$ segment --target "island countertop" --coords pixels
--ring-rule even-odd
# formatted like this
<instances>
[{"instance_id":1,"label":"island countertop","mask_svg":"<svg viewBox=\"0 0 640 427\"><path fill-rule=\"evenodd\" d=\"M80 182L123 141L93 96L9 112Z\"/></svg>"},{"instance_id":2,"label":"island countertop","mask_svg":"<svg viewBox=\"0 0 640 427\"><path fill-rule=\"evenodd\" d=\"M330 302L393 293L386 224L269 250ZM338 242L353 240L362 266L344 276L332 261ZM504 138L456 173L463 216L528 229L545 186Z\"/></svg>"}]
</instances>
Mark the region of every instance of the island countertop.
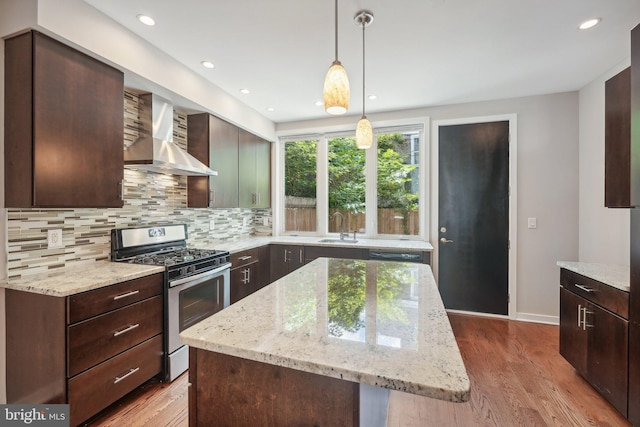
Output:
<instances>
[{"instance_id":1,"label":"island countertop","mask_svg":"<svg viewBox=\"0 0 640 427\"><path fill-rule=\"evenodd\" d=\"M468 401L470 394L470 382L430 267L423 264L319 258L303 267L180 333L182 343L200 349L321 375L454 402Z\"/></svg>"}]
</instances>

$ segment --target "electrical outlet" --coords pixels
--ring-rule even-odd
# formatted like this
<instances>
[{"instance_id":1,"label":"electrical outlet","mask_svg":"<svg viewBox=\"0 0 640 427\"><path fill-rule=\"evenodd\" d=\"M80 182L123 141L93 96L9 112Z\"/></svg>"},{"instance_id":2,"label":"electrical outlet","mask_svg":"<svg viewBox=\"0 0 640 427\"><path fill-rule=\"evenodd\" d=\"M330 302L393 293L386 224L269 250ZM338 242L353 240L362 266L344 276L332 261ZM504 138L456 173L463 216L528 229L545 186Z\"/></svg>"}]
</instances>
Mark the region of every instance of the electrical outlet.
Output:
<instances>
[{"instance_id":1,"label":"electrical outlet","mask_svg":"<svg viewBox=\"0 0 640 427\"><path fill-rule=\"evenodd\" d=\"M50 249L55 248L59 248L63 247L62 236L62 229L50 229L49 231L48 229L47 247Z\"/></svg>"},{"instance_id":2,"label":"electrical outlet","mask_svg":"<svg viewBox=\"0 0 640 427\"><path fill-rule=\"evenodd\" d=\"M269 226L269 217L263 217L263 225L265 226Z\"/></svg>"},{"instance_id":3,"label":"electrical outlet","mask_svg":"<svg viewBox=\"0 0 640 427\"><path fill-rule=\"evenodd\" d=\"M248 217L244 217L243 220L243 226L245 226L245 227L249 225L249 219Z\"/></svg>"},{"instance_id":4,"label":"electrical outlet","mask_svg":"<svg viewBox=\"0 0 640 427\"><path fill-rule=\"evenodd\" d=\"M213 231L215 228L215 222L214 220L210 220L209 223L209 231Z\"/></svg>"},{"instance_id":5,"label":"electrical outlet","mask_svg":"<svg viewBox=\"0 0 640 427\"><path fill-rule=\"evenodd\" d=\"M528 220L528 228L531 229L536 229L537 227L537 218L533 217L529 217Z\"/></svg>"}]
</instances>

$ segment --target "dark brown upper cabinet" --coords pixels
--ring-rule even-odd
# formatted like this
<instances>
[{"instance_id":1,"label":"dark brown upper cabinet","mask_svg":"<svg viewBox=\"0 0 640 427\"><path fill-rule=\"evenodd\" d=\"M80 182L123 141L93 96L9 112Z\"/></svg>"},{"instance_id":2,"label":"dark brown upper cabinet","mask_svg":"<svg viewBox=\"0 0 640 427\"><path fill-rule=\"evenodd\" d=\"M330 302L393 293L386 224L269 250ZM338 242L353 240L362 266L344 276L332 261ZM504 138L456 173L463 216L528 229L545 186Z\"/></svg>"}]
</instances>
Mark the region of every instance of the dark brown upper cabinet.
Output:
<instances>
[{"instance_id":1,"label":"dark brown upper cabinet","mask_svg":"<svg viewBox=\"0 0 640 427\"><path fill-rule=\"evenodd\" d=\"M122 72L36 31L31 31L5 40L5 206L18 208L41 207L122 207L124 117L124 78Z\"/></svg>"},{"instance_id":2,"label":"dark brown upper cabinet","mask_svg":"<svg viewBox=\"0 0 640 427\"><path fill-rule=\"evenodd\" d=\"M631 71L630 67L605 82L605 206L612 208L627 208L631 206L630 195L630 180L631 160L630 155L631 147L630 143L631 139Z\"/></svg>"},{"instance_id":3,"label":"dark brown upper cabinet","mask_svg":"<svg viewBox=\"0 0 640 427\"><path fill-rule=\"evenodd\" d=\"M203 113L188 116L187 123L188 140L187 144L188 152L212 169L218 172L218 176L206 177L188 177L188 206L199 208L227 208L238 207L238 128L231 124L210 114Z\"/></svg>"}]
</instances>

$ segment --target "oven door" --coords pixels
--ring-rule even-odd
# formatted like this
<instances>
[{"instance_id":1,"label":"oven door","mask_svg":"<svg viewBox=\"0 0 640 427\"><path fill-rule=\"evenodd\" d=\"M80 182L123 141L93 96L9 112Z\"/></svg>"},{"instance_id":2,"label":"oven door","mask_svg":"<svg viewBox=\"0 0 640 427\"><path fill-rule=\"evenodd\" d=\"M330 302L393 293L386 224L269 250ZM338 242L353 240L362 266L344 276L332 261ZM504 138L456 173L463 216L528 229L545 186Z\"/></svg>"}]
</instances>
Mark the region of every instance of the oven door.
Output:
<instances>
[{"instance_id":1,"label":"oven door","mask_svg":"<svg viewBox=\"0 0 640 427\"><path fill-rule=\"evenodd\" d=\"M172 353L179 349L182 345L179 338L179 333L189 327L230 305L230 263L215 269L186 278L169 282L168 295L168 354Z\"/></svg>"}]
</instances>

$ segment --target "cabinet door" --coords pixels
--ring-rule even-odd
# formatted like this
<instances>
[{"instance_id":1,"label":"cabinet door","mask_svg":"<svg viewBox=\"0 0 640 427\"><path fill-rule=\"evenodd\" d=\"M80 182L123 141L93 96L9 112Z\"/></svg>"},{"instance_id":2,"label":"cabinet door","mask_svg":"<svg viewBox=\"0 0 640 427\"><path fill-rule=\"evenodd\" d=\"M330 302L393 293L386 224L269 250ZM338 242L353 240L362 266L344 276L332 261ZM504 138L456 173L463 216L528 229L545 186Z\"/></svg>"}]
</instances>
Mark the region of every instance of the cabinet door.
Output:
<instances>
[{"instance_id":1,"label":"cabinet door","mask_svg":"<svg viewBox=\"0 0 640 427\"><path fill-rule=\"evenodd\" d=\"M628 321L627 321L596 305L591 304L587 307L586 316L586 326L589 335L588 342L588 354L587 379L616 409L626 416L627 412L628 349Z\"/></svg>"},{"instance_id":2,"label":"cabinet door","mask_svg":"<svg viewBox=\"0 0 640 427\"><path fill-rule=\"evenodd\" d=\"M188 141L187 145L189 153L205 164L218 172L218 176L208 177L188 177L188 207L204 207L225 208L238 207L238 127L207 113L188 115Z\"/></svg>"},{"instance_id":3,"label":"cabinet door","mask_svg":"<svg viewBox=\"0 0 640 427\"><path fill-rule=\"evenodd\" d=\"M563 288L560 288L560 354L582 375L586 377L587 371L587 353L588 335L581 322L583 310L587 305L587 302L582 298L570 292Z\"/></svg>"},{"instance_id":4,"label":"cabinet door","mask_svg":"<svg viewBox=\"0 0 640 427\"><path fill-rule=\"evenodd\" d=\"M6 121L14 124L6 132L6 169L7 207L122 207L121 184L123 179L124 81L122 72L37 32L30 32L15 38L21 50L32 37L33 51L30 46L27 52L16 52L12 39L6 41L6 59L9 71L16 69L10 64L14 61L22 61L23 68L32 67L23 79L15 82L13 72L7 75L7 87L18 87L26 92L17 96L24 97L32 94L28 101L13 98L15 91L7 91L6 105L20 104L18 109L7 109ZM14 183L27 181L21 193L12 190ZM14 156L22 156L23 160L14 161Z\"/></svg>"},{"instance_id":5,"label":"cabinet door","mask_svg":"<svg viewBox=\"0 0 640 427\"><path fill-rule=\"evenodd\" d=\"M265 208L270 206L270 171L271 167L270 163L271 147L270 143L246 131L240 129L238 138L239 142L239 206L251 208Z\"/></svg>"},{"instance_id":6,"label":"cabinet door","mask_svg":"<svg viewBox=\"0 0 640 427\"><path fill-rule=\"evenodd\" d=\"M304 247L296 245L271 245L270 251L271 255L271 282L277 280L304 265Z\"/></svg>"},{"instance_id":7,"label":"cabinet door","mask_svg":"<svg viewBox=\"0 0 640 427\"><path fill-rule=\"evenodd\" d=\"M271 143L264 140L260 140L255 144L256 156L256 180L257 202L255 207L260 208L266 208L270 207L270 186L271 182L270 178L271 164Z\"/></svg>"},{"instance_id":8,"label":"cabinet door","mask_svg":"<svg viewBox=\"0 0 640 427\"><path fill-rule=\"evenodd\" d=\"M242 266L231 270L230 275L230 300L231 304L236 302L250 294L247 288L246 277L247 279L247 270L251 267L247 266Z\"/></svg>"},{"instance_id":9,"label":"cabinet door","mask_svg":"<svg viewBox=\"0 0 640 427\"><path fill-rule=\"evenodd\" d=\"M255 143L258 138L245 130L239 129L239 147L238 151L239 155L239 206L246 208L256 207L257 197L258 197L256 185L257 179Z\"/></svg>"},{"instance_id":10,"label":"cabinet door","mask_svg":"<svg viewBox=\"0 0 640 427\"><path fill-rule=\"evenodd\" d=\"M615 76L605 82L605 207L630 207L630 178L631 124L631 69L627 68Z\"/></svg>"},{"instance_id":11,"label":"cabinet door","mask_svg":"<svg viewBox=\"0 0 640 427\"><path fill-rule=\"evenodd\" d=\"M214 116L209 116L209 120L210 128L209 132L210 150L209 164L212 169L218 172L218 176L214 176L210 177L211 192L209 196L210 206L216 208L225 208L238 207L238 134L239 130L236 126L226 122Z\"/></svg>"}]
</instances>

